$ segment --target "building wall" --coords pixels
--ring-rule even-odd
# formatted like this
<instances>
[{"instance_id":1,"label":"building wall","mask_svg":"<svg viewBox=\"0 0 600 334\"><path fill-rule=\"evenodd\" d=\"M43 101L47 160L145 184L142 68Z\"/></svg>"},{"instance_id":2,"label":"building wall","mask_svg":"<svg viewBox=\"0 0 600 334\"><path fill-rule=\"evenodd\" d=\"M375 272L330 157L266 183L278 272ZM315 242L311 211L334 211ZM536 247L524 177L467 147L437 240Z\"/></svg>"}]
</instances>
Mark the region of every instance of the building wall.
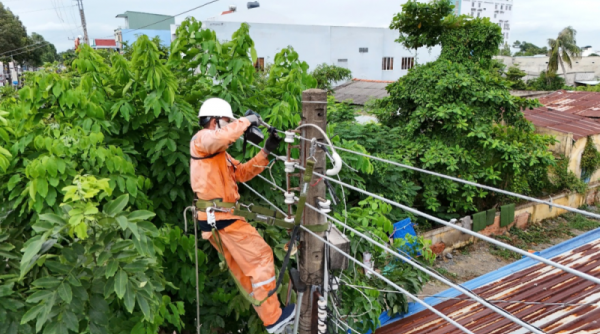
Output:
<instances>
[{"instance_id":1,"label":"building wall","mask_svg":"<svg viewBox=\"0 0 600 334\"><path fill-rule=\"evenodd\" d=\"M165 30L169 31L172 24L175 24L175 18L171 16L157 14L138 12L128 11L118 17L126 16L124 17L126 24L125 29L138 29L161 30Z\"/></svg>"},{"instance_id":2,"label":"building wall","mask_svg":"<svg viewBox=\"0 0 600 334\"><path fill-rule=\"evenodd\" d=\"M462 15L470 15L474 17L485 17L490 18L490 21L496 23L501 27L505 42L510 44L510 35L512 20L512 13L514 9L513 4L513 0L451 0L452 3L459 8L459 13Z\"/></svg>"},{"instance_id":3,"label":"building wall","mask_svg":"<svg viewBox=\"0 0 600 334\"><path fill-rule=\"evenodd\" d=\"M531 76L539 75L539 73L546 70L548 65L549 57L545 56L539 57L515 57L499 56L495 58L499 60L508 66L519 65L520 69L526 72ZM600 57L585 57L574 61L572 68L565 67L567 73L577 73L577 80L592 80L597 77L600 77ZM562 76L562 68L559 68L558 74ZM569 75L567 75L567 80L571 79Z\"/></svg>"},{"instance_id":4,"label":"building wall","mask_svg":"<svg viewBox=\"0 0 600 334\"><path fill-rule=\"evenodd\" d=\"M587 138L583 137L576 141L573 145L573 147L569 156L569 171L573 172L578 178L581 178L581 167L580 167L582 155L585 148L587 142Z\"/></svg>"},{"instance_id":5,"label":"building wall","mask_svg":"<svg viewBox=\"0 0 600 334\"><path fill-rule=\"evenodd\" d=\"M139 36L143 35L147 35L151 39L155 37L155 36L159 36L163 45L170 46L171 42L171 34L169 30L158 30L142 29L138 30L132 29L121 29L121 35L122 41L126 42L130 45L136 41ZM121 48L118 38L116 38L117 42L119 48Z\"/></svg>"},{"instance_id":6,"label":"building wall","mask_svg":"<svg viewBox=\"0 0 600 334\"><path fill-rule=\"evenodd\" d=\"M398 32L385 28L357 27L278 24L250 23L250 34L255 43L258 57L265 58L265 64L273 62L275 54L290 45L299 53L300 59L307 62L312 70L320 64L325 63L345 67L351 70L353 77L362 79L375 80L395 80L409 72L401 66L403 57L415 57L415 51L406 49L394 41L399 37ZM241 22L230 22L210 21L205 23L205 27L215 31L219 40L224 41L229 40L234 32L239 29ZM424 48L417 51L416 62L423 63L437 59L440 53L440 47L435 47L430 50ZM393 57L393 70L384 70L382 65L383 57ZM171 38L174 39L177 25L171 25ZM368 52L360 53L359 48L368 48Z\"/></svg>"}]
</instances>

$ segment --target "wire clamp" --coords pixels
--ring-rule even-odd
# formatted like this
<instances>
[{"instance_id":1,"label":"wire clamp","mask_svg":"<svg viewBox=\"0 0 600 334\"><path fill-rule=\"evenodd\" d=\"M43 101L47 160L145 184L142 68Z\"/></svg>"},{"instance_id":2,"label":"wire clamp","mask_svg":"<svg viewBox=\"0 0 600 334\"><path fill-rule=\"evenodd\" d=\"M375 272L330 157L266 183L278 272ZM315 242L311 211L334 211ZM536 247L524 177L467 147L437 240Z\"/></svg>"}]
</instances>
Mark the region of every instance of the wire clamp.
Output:
<instances>
[{"instance_id":1,"label":"wire clamp","mask_svg":"<svg viewBox=\"0 0 600 334\"><path fill-rule=\"evenodd\" d=\"M551 196L549 196L549 202L552 204L553 202L553 200ZM549 206L550 211L554 210L553 209L553 205L550 205Z\"/></svg>"},{"instance_id":2,"label":"wire clamp","mask_svg":"<svg viewBox=\"0 0 600 334\"><path fill-rule=\"evenodd\" d=\"M216 229L216 220L214 212L214 208L208 208L206 209L207 219L207 223L214 229Z\"/></svg>"},{"instance_id":3,"label":"wire clamp","mask_svg":"<svg viewBox=\"0 0 600 334\"><path fill-rule=\"evenodd\" d=\"M295 203L295 198L294 200L295 194L292 192L285 192L284 194L285 198L284 203L290 205Z\"/></svg>"},{"instance_id":4,"label":"wire clamp","mask_svg":"<svg viewBox=\"0 0 600 334\"><path fill-rule=\"evenodd\" d=\"M295 220L294 216L292 216L284 218L284 221L287 223L294 223L295 221Z\"/></svg>"}]
</instances>

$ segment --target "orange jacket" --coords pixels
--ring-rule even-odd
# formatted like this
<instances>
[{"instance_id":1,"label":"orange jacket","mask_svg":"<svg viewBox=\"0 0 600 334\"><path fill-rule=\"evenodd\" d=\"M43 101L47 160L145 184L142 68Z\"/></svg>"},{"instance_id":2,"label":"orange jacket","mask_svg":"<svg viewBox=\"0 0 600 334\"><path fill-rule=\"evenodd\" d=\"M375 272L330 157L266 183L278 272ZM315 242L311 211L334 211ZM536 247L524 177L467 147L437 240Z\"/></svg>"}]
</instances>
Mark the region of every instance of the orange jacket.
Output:
<instances>
[{"instance_id":1,"label":"orange jacket","mask_svg":"<svg viewBox=\"0 0 600 334\"><path fill-rule=\"evenodd\" d=\"M236 203L239 197L237 182L246 182L262 172L269 163L268 156L262 149L254 158L245 163L241 164L230 156L226 151L246 130L250 126L250 122L245 118L241 118L232 122L223 128L213 130L204 129L196 133L190 144L190 150L191 156L201 158L219 152L223 152L211 158L202 160L191 159L190 166L192 188L198 199L207 200L220 199L224 202ZM215 212L216 220L237 219L245 219L228 213ZM198 215L198 220L206 220L206 213L199 210Z\"/></svg>"}]
</instances>

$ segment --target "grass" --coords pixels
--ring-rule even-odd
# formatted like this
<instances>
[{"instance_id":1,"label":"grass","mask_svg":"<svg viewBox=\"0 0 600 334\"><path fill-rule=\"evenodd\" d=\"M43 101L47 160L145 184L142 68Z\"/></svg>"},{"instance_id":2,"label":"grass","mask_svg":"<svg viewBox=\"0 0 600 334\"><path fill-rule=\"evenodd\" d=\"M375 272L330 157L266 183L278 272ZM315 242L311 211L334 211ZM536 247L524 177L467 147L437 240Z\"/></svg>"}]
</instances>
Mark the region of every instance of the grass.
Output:
<instances>
[{"instance_id":1,"label":"grass","mask_svg":"<svg viewBox=\"0 0 600 334\"><path fill-rule=\"evenodd\" d=\"M589 231L600 227L600 223L596 220L589 219L585 217L580 214L569 214L564 216L569 221L569 225L571 228L583 231Z\"/></svg>"},{"instance_id":2,"label":"grass","mask_svg":"<svg viewBox=\"0 0 600 334\"><path fill-rule=\"evenodd\" d=\"M457 281L456 280L458 277L459 276L455 273L453 273L444 268L438 268L437 271L438 273L447 278L453 281Z\"/></svg>"}]
</instances>

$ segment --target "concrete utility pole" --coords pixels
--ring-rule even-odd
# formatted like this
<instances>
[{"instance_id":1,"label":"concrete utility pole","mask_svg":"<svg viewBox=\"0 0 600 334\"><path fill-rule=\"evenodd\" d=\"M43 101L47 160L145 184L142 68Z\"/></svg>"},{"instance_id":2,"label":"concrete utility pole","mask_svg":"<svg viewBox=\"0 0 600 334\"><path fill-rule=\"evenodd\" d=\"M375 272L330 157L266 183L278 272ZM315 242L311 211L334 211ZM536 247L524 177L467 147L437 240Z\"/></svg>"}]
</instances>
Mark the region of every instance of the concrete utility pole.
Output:
<instances>
[{"instance_id":1,"label":"concrete utility pole","mask_svg":"<svg viewBox=\"0 0 600 334\"><path fill-rule=\"evenodd\" d=\"M88 37L87 27L85 15L83 5L83 0L76 0L80 15L81 19L82 28L84 32L84 43L88 45L90 45Z\"/></svg>"},{"instance_id":2,"label":"concrete utility pole","mask_svg":"<svg viewBox=\"0 0 600 334\"><path fill-rule=\"evenodd\" d=\"M315 286L321 287L323 283L323 269L324 243L304 232L301 243L299 268L301 280L307 285L307 290L303 297L301 308L299 334L317 333L317 300ZM325 131L327 124L327 92L319 89L310 89L303 92L302 97L302 124L314 124ZM326 186L323 181L317 182L318 178L313 178L312 184L308 188L306 202L316 206L318 197L326 198ZM308 207L304 209L303 220L303 225L314 225L326 223L326 217ZM313 171L324 175L326 167L326 154L321 148L315 148L314 157L317 162ZM310 127L302 128L302 136L309 139L316 138L320 142L325 142L325 138L317 129ZM311 142L307 141L301 141L301 159L303 166L306 166L306 159L310 156ZM323 236L323 231L318 235Z\"/></svg>"}]
</instances>

